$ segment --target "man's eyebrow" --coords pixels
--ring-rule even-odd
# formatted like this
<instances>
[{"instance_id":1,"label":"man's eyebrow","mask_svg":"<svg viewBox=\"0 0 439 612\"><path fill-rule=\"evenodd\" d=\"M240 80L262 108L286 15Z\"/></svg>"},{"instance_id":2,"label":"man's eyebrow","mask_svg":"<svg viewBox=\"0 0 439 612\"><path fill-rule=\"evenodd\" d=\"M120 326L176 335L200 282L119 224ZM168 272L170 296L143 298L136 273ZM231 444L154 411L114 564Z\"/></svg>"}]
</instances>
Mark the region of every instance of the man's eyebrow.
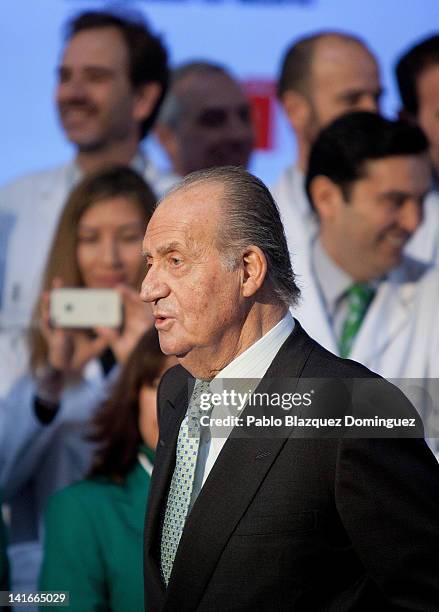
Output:
<instances>
[{"instance_id":1,"label":"man's eyebrow","mask_svg":"<svg viewBox=\"0 0 439 612\"><path fill-rule=\"evenodd\" d=\"M394 198L406 199L410 197L411 196L410 192L405 191L397 189L390 189L388 190L383 192L378 195L379 199Z\"/></svg>"},{"instance_id":2,"label":"man's eyebrow","mask_svg":"<svg viewBox=\"0 0 439 612\"><path fill-rule=\"evenodd\" d=\"M173 241L173 242L167 244L159 247L156 250L159 255L163 255L173 251L181 249L183 247L182 243L181 243L177 241ZM151 257L151 253L147 250L143 250L141 254L145 257Z\"/></svg>"},{"instance_id":3,"label":"man's eyebrow","mask_svg":"<svg viewBox=\"0 0 439 612\"><path fill-rule=\"evenodd\" d=\"M383 193L379 194L379 199L394 198L405 199L414 198L424 200L431 190L429 189L425 191L416 193L417 192L404 191L393 189Z\"/></svg>"},{"instance_id":4,"label":"man's eyebrow","mask_svg":"<svg viewBox=\"0 0 439 612\"><path fill-rule=\"evenodd\" d=\"M81 67L80 70L86 73L108 75L113 75L115 71L113 68L106 66L92 64L88 64ZM66 64L61 64L56 68L56 72L59 74L72 71L74 69L70 65Z\"/></svg>"}]
</instances>

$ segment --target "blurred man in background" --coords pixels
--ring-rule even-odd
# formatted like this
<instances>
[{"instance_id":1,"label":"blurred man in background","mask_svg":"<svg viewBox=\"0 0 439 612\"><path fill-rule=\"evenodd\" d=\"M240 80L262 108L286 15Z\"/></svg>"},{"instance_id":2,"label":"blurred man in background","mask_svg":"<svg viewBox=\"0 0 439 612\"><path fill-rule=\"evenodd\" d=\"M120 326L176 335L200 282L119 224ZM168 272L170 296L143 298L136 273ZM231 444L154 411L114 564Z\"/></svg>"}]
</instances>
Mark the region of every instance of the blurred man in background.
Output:
<instances>
[{"instance_id":1,"label":"blurred man in background","mask_svg":"<svg viewBox=\"0 0 439 612\"><path fill-rule=\"evenodd\" d=\"M166 181L138 147L153 125L168 84L167 53L159 38L152 34L145 24L106 12L84 12L68 23L66 44L58 69L58 82L56 92L56 103L61 124L67 138L73 145L75 152L74 158L70 163L53 169L23 177L0 190L0 213L3 253L0 259L0 310L2 327L21 326L28 323L39 287L42 272L54 229L65 201L70 191L83 175L111 164L129 164L142 175L159 196L174 182L167 176Z\"/></svg>"},{"instance_id":2,"label":"blurred man in background","mask_svg":"<svg viewBox=\"0 0 439 612\"><path fill-rule=\"evenodd\" d=\"M249 102L239 83L221 66L207 62L191 62L183 65L173 72L169 91L159 114L156 131L159 140L170 160L174 173L183 176L193 171L217 166L232 165L247 167L254 143L254 137Z\"/></svg>"},{"instance_id":3,"label":"blurred man in background","mask_svg":"<svg viewBox=\"0 0 439 612\"><path fill-rule=\"evenodd\" d=\"M0 189L0 356L0 396L5 394L26 365L27 346L23 339L38 293L49 246L58 220L70 191L84 175L112 164L129 165L139 172L159 197L175 182L176 177L161 175L140 149L140 144L153 125L168 84L167 52L160 40L142 21L135 21L108 12L85 12L74 18L67 26L67 40L58 69L56 103L61 125L75 152L72 161L56 168L25 176Z\"/></svg>"},{"instance_id":4,"label":"blurred man in background","mask_svg":"<svg viewBox=\"0 0 439 612\"><path fill-rule=\"evenodd\" d=\"M316 231L317 221L307 199L304 187L304 181L311 147L321 129L337 117L347 112L358 110L378 111L382 90L378 65L375 57L363 41L352 35L335 32L322 32L298 40L286 52L283 59L277 87L278 96L295 135L297 147L296 163L288 167L272 190L283 220L290 250L294 253L301 251L309 236Z\"/></svg>"},{"instance_id":5,"label":"blurred man in background","mask_svg":"<svg viewBox=\"0 0 439 612\"><path fill-rule=\"evenodd\" d=\"M435 186L438 187L439 167L439 35L435 35L422 41L407 51L399 58L396 68L396 75L402 104L401 117L418 123L425 133L429 141L430 149L430 156L434 172Z\"/></svg>"},{"instance_id":6,"label":"blurred man in background","mask_svg":"<svg viewBox=\"0 0 439 612\"><path fill-rule=\"evenodd\" d=\"M439 298L439 274L431 265L404 255L405 246L422 221L423 201L430 188L431 181L427 141L420 128L398 121L390 121L372 113L358 112L341 117L322 131L311 151L306 182L309 195L319 219L318 235L312 242L307 261L303 264L302 301L295 312L308 332L330 352L359 362L387 378L437 378L439 373L439 321L437 317L437 306Z\"/></svg>"},{"instance_id":7,"label":"blurred man in background","mask_svg":"<svg viewBox=\"0 0 439 612\"><path fill-rule=\"evenodd\" d=\"M439 172L439 34L422 41L404 53L397 62L396 73L402 106L400 113L402 119L416 123L422 128L429 142L429 152L433 177L433 189L426 200L425 205L425 219L410 244L410 251L424 260L432 260L437 264L439 260L439 186L438 182Z\"/></svg>"}]
</instances>

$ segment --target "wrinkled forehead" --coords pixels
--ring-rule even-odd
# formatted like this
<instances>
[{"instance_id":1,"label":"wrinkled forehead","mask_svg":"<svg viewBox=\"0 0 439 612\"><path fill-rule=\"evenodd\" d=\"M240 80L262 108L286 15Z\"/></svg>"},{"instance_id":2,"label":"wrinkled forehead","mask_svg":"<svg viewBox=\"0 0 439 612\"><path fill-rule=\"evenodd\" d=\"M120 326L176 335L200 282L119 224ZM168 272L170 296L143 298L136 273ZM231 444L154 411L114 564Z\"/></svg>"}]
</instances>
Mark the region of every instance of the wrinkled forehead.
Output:
<instances>
[{"instance_id":1,"label":"wrinkled forehead","mask_svg":"<svg viewBox=\"0 0 439 612\"><path fill-rule=\"evenodd\" d=\"M174 191L160 202L153 215L147 227L144 242L144 248L146 252L159 248L165 243L171 243L178 242L189 247L206 245L214 243L218 232L218 228L221 221L221 213L224 187L217 183L203 183Z\"/></svg>"},{"instance_id":2,"label":"wrinkled forehead","mask_svg":"<svg viewBox=\"0 0 439 612\"><path fill-rule=\"evenodd\" d=\"M229 76L221 73L207 73L190 75L180 83L178 88L177 93L187 109L193 111L213 107L225 107L248 104L248 100L244 92L239 83Z\"/></svg>"}]
</instances>

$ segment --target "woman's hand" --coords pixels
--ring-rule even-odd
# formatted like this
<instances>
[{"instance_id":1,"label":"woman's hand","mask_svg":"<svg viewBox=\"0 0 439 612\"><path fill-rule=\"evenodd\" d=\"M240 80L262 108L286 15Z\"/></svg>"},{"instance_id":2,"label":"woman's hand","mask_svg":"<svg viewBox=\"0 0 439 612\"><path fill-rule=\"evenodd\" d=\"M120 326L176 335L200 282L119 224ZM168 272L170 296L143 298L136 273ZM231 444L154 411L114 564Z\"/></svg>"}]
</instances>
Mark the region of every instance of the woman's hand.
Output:
<instances>
[{"instance_id":1,"label":"woman's hand","mask_svg":"<svg viewBox=\"0 0 439 612\"><path fill-rule=\"evenodd\" d=\"M99 328L95 330L100 338L106 338L107 342L111 348L116 358L119 363L125 363L130 354L144 333L154 325L154 319L150 305L145 303L140 299L138 291L124 285L119 285L116 289L119 293L123 301L124 309L124 323L121 330L116 330L108 328Z\"/></svg>"},{"instance_id":2,"label":"woman's hand","mask_svg":"<svg viewBox=\"0 0 439 612\"><path fill-rule=\"evenodd\" d=\"M40 303L40 329L48 347L48 364L52 370L60 371L64 374L81 371L85 364L92 359L98 357L108 346L108 339L104 336L91 337L87 332L80 330L75 330L58 327L54 327L50 322L50 292L43 292ZM58 288L62 286L62 280L58 278L53 281L52 288Z\"/></svg>"}]
</instances>

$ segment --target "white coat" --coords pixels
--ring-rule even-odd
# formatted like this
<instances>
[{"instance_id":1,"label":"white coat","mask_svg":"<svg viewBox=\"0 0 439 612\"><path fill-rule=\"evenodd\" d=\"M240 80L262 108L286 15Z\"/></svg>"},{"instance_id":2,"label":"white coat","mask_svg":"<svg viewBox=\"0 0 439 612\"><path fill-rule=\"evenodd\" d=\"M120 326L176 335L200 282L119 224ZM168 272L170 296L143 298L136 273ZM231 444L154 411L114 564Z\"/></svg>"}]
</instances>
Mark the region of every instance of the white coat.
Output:
<instances>
[{"instance_id":1,"label":"white coat","mask_svg":"<svg viewBox=\"0 0 439 612\"><path fill-rule=\"evenodd\" d=\"M406 257L400 266L389 274L387 279L381 282L353 344L349 358L361 363L386 378L395 379L425 379L423 385L437 393L437 384L434 379L439 378L439 319L438 315L439 293L439 271L423 263ZM339 349L324 306L317 283L311 269L310 258L301 263L304 274L301 282L302 302L292 311L308 333L327 349L338 355ZM431 436L439 434L439 425L437 409L433 410L433 406L428 407L428 415L424 402L420 411L423 417L427 435ZM418 383L407 381L408 385L419 387ZM405 383L398 380L398 386ZM438 401L434 396L433 400L437 405Z\"/></svg>"},{"instance_id":2,"label":"white coat","mask_svg":"<svg viewBox=\"0 0 439 612\"><path fill-rule=\"evenodd\" d=\"M304 184L305 178L302 172L298 167L293 165L287 168L270 191L278 206L284 229L291 258L294 265L294 271L300 275L301 271L298 267L301 261L306 259L309 244L318 231L318 220L309 203L305 190Z\"/></svg>"}]
</instances>

